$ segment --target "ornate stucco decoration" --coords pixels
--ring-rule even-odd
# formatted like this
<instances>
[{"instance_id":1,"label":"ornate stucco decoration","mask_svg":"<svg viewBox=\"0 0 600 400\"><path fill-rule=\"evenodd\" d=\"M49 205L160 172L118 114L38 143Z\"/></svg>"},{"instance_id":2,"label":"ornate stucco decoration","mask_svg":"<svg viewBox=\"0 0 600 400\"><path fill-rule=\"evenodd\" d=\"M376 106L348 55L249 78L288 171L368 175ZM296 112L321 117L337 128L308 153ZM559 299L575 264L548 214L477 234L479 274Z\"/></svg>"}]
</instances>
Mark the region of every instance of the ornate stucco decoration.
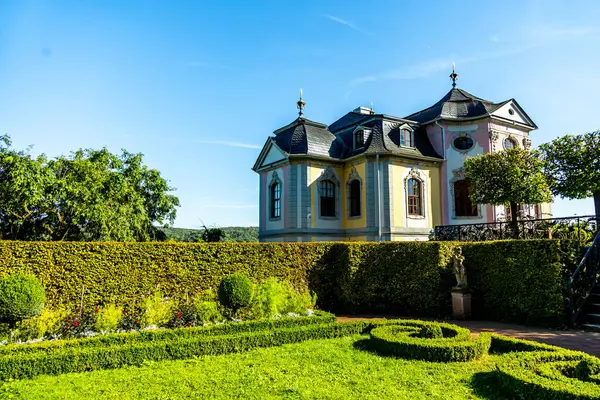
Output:
<instances>
[{"instance_id":1,"label":"ornate stucco decoration","mask_svg":"<svg viewBox=\"0 0 600 400\"><path fill-rule=\"evenodd\" d=\"M330 167L329 167L322 171L322 172L318 180L321 181L326 180L330 180L334 182L338 185L339 185L339 180L336 175L334 169Z\"/></svg>"},{"instance_id":2,"label":"ornate stucco decoration","mask_svg":"<svg viewBox=\"0 0 600 400\"><path fill-rule=\"evenodd\" d=\"M405 208L405 214L408 219L425 219L427 216L427 210L428 188L426 184L426 178L419 169L415 166L413 166L406 175L404 179ZM416 179L420 183L421 189L421 203L422 215L409 215L408 208L408 201L407 197L408 193L408 181L411 179Z\"/></svg>"},{"instance_id":3,"label":"ornate stucco decoration","mask_svg":"<svg viewBox=\"0 0 600 400\"><path fill-rule=\"evenodd\" d=\"M347 179L347 184L349 184L353 181L355 180L359 180L362 184L362 179L358 173L357 172L355 167L353 166L350 171L348 181Z\"/></svg>"},{"instance_id":4,"label":"ornate stucco decoration","mask_svg":"<svg viewBox=\"0 0 600 400\"><path fill-rule=\"evenodd\" d=\"M498 133L492 130L490 130L489 135L491 143L491 151L494 152L496 151L496 143L498 139L499 135Z\"/></svg>"},{"instance_id":5,"label":"ornate stucco decoration","mask_svg":"<svg viewBox=\"0 0 600 400\"><path fill-rule=\"evenodd\" d=\"M320 183L327 180L334 182L335 192L335 217L331 216L322 216L319 210L318 212L318 218L323 219L338 219L340 215L341 201L340 197L341 192L340 187L340 182L336 174L334 169L331 167L327 167L321 174L317 180L317 190L319 197L321 194L321 187ZM317 209L320 209L320 201L317 201Z\"/></svg>"},{"instance_id":6,"label":"ornate stucco decoration","mask_svg":"<svg viewBox=\"0 0 600 400\"><path fill-rule=\"evenodd\" d=\"M526 149L530 149L531 147L532 142L530 138L528 137L524 137L522 140L523 148Z\"/></svg>"}]
</instances>

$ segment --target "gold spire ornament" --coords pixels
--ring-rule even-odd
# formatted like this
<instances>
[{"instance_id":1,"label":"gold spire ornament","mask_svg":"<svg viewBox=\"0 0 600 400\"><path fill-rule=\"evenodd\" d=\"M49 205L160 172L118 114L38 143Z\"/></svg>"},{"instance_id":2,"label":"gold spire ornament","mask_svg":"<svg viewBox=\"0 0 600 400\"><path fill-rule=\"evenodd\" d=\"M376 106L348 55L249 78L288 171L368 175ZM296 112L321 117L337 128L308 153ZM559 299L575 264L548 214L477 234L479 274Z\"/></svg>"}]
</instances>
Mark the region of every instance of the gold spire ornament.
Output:
<instances>
[{"instance_id":1,"label":"gold spire ornament","mask_svg":"<svg viewBox=\"0 0 600 400\"><path fill-rule=\"evenodd\" d=\"M300 97L298 102L297 103L297 107L299 110L299 117L302 117L303 115L303 111L304 107L306 104L307 103L303 101L303 95L302 88L300 88Z\"/></svg>"},{"instance_id":2,"label":"gold spire ornament","mask_svg":"<svg viewBox=\"0 0 600 400\"><path fill-rule=\"evenodd\" d=\"M456 81L457 81L459 76L455 71L455 64L453 61L452 66L452 72L449 77L452 81L452 87L455 88L456 86Z\"/></svg>"}]
</instances>

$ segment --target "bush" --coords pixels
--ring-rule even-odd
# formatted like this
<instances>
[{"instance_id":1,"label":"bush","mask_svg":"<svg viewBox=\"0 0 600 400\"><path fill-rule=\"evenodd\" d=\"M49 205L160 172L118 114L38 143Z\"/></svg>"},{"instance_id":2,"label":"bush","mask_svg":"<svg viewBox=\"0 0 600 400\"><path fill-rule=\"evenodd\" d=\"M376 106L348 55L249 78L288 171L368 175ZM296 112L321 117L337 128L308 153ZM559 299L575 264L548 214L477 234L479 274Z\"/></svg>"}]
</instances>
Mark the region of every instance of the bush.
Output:
<instances>
[{"instance_id":1,"label":"bush","mask_svg":"<svg viewBox=\"0 0 600 400\"><path fill-rule=\"evenodd\" d=\"M95 331L100 333L101 332L111 332L116 330L119 326L123 315L122 308L118 307L114 305L110 305L103 307L96 307L97 313L95 323Z\"/></svg>"},{"instance_id":2,"label":"bush","mask_svg":"<svg viewBox=\"0 0 600 400\"><path fill-rule=\"evenodd\" d=\"M224 278L221 282L219 286L218 296L220 301L223 306L232 309L234 312L241 308L246 307L249 305L252 299L253 289L253 285L250 279L246 276L239 274L234 274Z\"/></svg>"},{"instance_id":3,"label":"bush","mask_svg":"<svg viewBox=\"0 0 600 400\"><path fill-rule=\"evenodd\" d=\"M181 338L174 338L170 340L153 341L101 347L77 347L67 348L57 347L53 353L40 352L25 354L14 353L0 358L0 380L30 378L42 374L56 374L122 367L129 365L138 365L145 361L173 360L190 358L205 355L216 355L249 350L254 348L276 346L288 343L294 343L306 340L332 338L362 333L366 324L361 322L356 323L312 325L307 326L220 336Z\"/></svg>"},{"instance_id":4,"label":"bush","mask_svg":"<svg viewBox=\"0 0 600 400\"><path fill-rule=\"evenodd\" d=\"M45 291L39 280L32 276L17 274L0 279L0 316L9 323L13 325L18 321L40 315L44 308L45 300Z\"/></svg>"},{"instance_id":5,"label":"bush","mask_svg":"<svg viewBox=\"0 0 600 400\"><path fill-rule=\"evenodd\" d=\"M141 317L141 326L143 327L154 326L159 327L167 325L171 318L173 310L173 306L160 292L156 292L150 297L146 298L144 311Z\"/></svg>"},{"instance_id":6,"label":"bush","mask_svg":"<svg viewBox=\"0 0 600 400\"><path fill-rule=\"evenodd\" d=\"M39 316L23 320L16 325L17 329L10 339L22 341L41 338L57 334L63 319L67 316L67 312L63 310L53 310L45 308Z\"/></svg>"},{"instance_id":7,"label":"bush","mask_svg":"<svg viewBox=\"0 0 600 400\"><path fill-rule=\"evenodd\" d=\"M418 334L418 337L423 338L428 338L432 339L434 338L436 339L443 338L443 333L441 327L438 325L424 325L420 330Z\"/></svg>"},{"instance_id":8,"label":"bush","mask_svg":"<svg viewBox=\"0 0 600 400\"><path fill-rule=\"evenodd\" d=\"M256 286L251 306L251 317L258 318L267 317L267 318L288 313L303 314L309 309L314 308L316 303L316 295L311 293L305 289L296 290L289 282L281 281L276 278L269 278L264 283Z\"/></svg>"},{"instance_id":9,"label":"bush","mask_svg":"<svg viewBox=\"0 0 600 400\"><path fill-rule=\"evenodd\" d=\"M198 316L198 320L202 323L213 323L218 322L223 320L224 318L219 310L219 306L217 302L213 301L198 301L196 304L196 309Z\"/></svg>"},{"instance_id":10,"label":"bush","mask_svg":"<svg viewBox=\"0 0 600 400\"><path fill-rule=\"evenodd\" d=\"M371 348L384 355L435 362L462 362L477 359L486 354L490 346L490 335L482 332L476 340L471 339L470 330L449 324L406 320L408 321L393 321L374 328L370 331L371 337L368 343ZM425 326L429 326L428 333L436 335L441 333L442 337L426 338L419 336ZM432 328L437 325L438 329Z\"/></svg>"}]
</instances>

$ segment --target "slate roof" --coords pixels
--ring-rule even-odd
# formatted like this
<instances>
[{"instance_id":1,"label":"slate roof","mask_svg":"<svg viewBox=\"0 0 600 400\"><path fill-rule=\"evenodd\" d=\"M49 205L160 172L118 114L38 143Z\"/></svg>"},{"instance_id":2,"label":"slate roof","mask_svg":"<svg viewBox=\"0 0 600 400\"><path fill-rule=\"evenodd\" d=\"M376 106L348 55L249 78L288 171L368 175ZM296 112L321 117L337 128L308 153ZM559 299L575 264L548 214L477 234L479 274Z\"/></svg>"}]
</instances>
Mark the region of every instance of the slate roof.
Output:
<instances>
[{"instance_id":1,"label":"slate roof","mask_svg":"<svg viewBox=\"0 0 600 400\"><path fill-rule=\"evenodd\" d=\"M341 144L337 142L336 136L329 131L327 125L319 123L300 117L289 125L275 132L275 136L273 139L279 148L288 154L297 154L340 158L342 151Z\"/></svg>"},{"instance_id":2,"label":"slate roof","mask_svg":"<svg viewBox=\"0 0 600 400\"><path fill-rule=\"evenodd\" d=\"M412 120L421 123L426 123L437 119L456 120L458 121L487 116L495 111L502 106L510 101L509 100L499 103L494 103L490 101L479 98L461 89L452 88L445 96L432 106L406 117L406 119Z\"/></svg>"}]
</instances>

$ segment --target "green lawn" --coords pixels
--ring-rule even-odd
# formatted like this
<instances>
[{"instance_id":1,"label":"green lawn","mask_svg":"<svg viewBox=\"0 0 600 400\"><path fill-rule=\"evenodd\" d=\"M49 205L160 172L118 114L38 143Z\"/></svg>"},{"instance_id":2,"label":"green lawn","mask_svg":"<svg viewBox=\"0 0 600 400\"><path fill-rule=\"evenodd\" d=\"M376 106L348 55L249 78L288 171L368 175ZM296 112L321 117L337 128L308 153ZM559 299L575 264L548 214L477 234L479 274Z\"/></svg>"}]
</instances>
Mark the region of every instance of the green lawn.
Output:
<instances>
[{"instance_id":1,"label":"green lawn","mask_svg":"<svg viewBox=\"0 0 600 400\"><path fill-rule=\"evenodd\" d=\"M47 399L171 399L204 398L229 399L233 398L348 399L432 399L467 399L482 398L481 382L475 390L472 383L493 369L495 356L488 356L480 361L465 363L432 363L383 357L358 349L355 343L366 337L355 336L329 340L317 340L236 354L217 356L206 356L191 360L155 362L136 367L52 376L40 376L34 379L5 383L0 392L0 398Z\"/></svg>"}]
</instances>

